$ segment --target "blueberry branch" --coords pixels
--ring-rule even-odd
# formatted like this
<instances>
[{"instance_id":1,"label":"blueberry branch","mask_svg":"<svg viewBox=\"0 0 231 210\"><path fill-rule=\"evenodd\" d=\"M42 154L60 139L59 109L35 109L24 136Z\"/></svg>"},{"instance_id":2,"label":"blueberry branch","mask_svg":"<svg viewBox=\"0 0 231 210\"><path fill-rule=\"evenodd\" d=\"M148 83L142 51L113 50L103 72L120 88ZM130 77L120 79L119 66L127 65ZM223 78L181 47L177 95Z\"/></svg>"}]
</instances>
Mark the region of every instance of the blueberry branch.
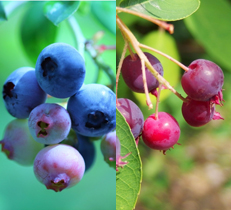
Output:
<instances>
[{"instance_id":1,"label":"blueberry branch","mask_svg":"<svg viewBox=\"0 0 231 210\"><path fill-rule=\"evenodd\" d=\"M145 55L140 48L140 44L133 34L117 15L116 16L116 21L118 26L120 30L123 35L133 47L134 49L137 53L141 60L144 60L146 66L149 70L155 77L159 82L161 84L162 84L171 91L179 98L183 101L186 102L187 100L170 85L168 81L163 78L153 67Z\"/></svg>"},{"instance_id":2,"label":"blueberry branch","mask_svg":"<svg viewBox=\"0 0 231 210\"><path fill-rule=\"evenodd\" d=\"M82 32L76 19L73 15L69 18L68 17L68 22L71 27L72 31L73 31L77 47L79 52L82 56L84 59L84 52L85 46L84 44L86 41L85 37L84 37Z\"/></svg>"},{"instance_id":3,"label":"blueberry branch","mask_svg":"<svg viewBox=\"0 0 231 210\"><path fill-rule=\"evenodd\" d=\"M71 16L68 20L68 22L74 34L76 40L77 46L78 44L78 49L82 56L84 56L84 50L86 50L89 55L90 55L94 62L97 67L98 70L101 69L106 73L109 78L111 82L111 88L113 91L116 85L116 81L113 70L108 66L100 56L100 53L99 53L94 45L94 42L90 40L85 39L85 38L81 30L75 17L73 16ZM99 73L97 76L96 81L97 81Z\"/></svg>"}]
</instances>

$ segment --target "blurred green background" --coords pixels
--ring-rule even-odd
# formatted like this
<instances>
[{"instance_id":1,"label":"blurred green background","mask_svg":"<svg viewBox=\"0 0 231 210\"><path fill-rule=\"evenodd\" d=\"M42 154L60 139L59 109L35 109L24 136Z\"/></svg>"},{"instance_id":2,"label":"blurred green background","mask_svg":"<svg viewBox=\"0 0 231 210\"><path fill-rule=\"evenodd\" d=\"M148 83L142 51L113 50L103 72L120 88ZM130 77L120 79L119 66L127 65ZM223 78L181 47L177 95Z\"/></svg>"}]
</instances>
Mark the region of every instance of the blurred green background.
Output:
<instances>
[{"instance_id":1,"label":"blurred green background","mask_svg":"<svg viewBox=\"0 0 231 210\"><path fill-rule=\"evenodd\" d=\"M23 167L12 161L8 160L5 154L0 151L0 210L7 210L74 210L111 210L116 208L116 198L115 193L116 187L115 170L107 165L104 161L100 149L100 141L95 141L95 145L97 149L96 159L93 166L84 176L80 183L73 187L58 193L50 190L46 190L45 186L38 182L33 173L33 167ZM35 63L32 58L28 57L22 43L21 28L24 20L23 18L26 12L38 2L29 2L19 8L9 16L7 21L0 22L0 87L2 92L3 83L12 71L20 67L25 66L35 67ZM111 22L115 22L115 2L81 2L80 6L75 16L83 33L85 38L90 40L97 31L104 31L104 37L96 44L112 45L116 45L115 34L115 28ZM67 21L63 21L58 25L56 33L55 42L64 42L75 46L75 41ZM0 139L4 138L4 131L6 126L13 118L7 112L1 98L0 103ZM98 71L94 63L89 55L85 54L87 74L85 84L94 82ZM108 50L101 55L106 65L110 66L115 74L116 68L116 59L115 50ZM106 85L110 85L110 81L105 73L100 70L100 76L98 82ZM43 34L47 34L46 28L42 28L39 33L41 40L44 40ZM31 54L36 54L36 50L42 47L38 44L39 40L39 36L37 42ZM30 27L34 27L33 24L31 26L27 25L27 29L30 33ZM102 12L93 12L93 7L95 11L98 10ZM110 15L105 17L109 11ZM8 3L4 2L4 5Z\"/></svg>"},{"instance_id":2,"label":"blurred green background","mask_svg":"<svg viewBox=\"0 0 231 210\"><path fill-rule=\"evenodd\" d=\"M158 151L149 149L141 140L138 147L140 151L143 168L143 180L141 186L141 190L135 210L154 210L152 209L165 210L231 210L231 173L231 119L230 115L231 109L231 96L229 92L231 84L231 65L230 61L231 53L231 31L230 27L231 13L231 1L223 0L219 1L213 0L202 0L199 10L191 16L183 20L171 22L174 26L174 34L170 35L160 29L152 23L129 14L119 14L119 16L127 25L135 35L140 42L160 50L170 55L187 66L196 59L202 58L210 60L218 64L223 70L225 77L223 94L225 102L223 107L216 106L216 111L221 113L225 120L212 121L200 128L194 128L189 126L184 120L181 111L182 102L173 94L168 90L163 90L161 94L161 101L159 105L159 111L164 111L173 115L179 123L181 130L181 136L179 140L180 145L176 145L171 151L167 151L165 156ZM184 96L186 96L181 86L180 80L181 76L184 72L175 64L156 54L153 54L161 60L164 70L164 76L176 90ZM132 100L141 108L145 119L155 111L149 110L145 102L145 96L141 94L135 94L129 90L120 76L118 92L118 98L128 98ZM119 30L117 28L117 66L120 58L124 43ZM154 106L156 101L154 97L150 96Z\"/></svg>"}]
</instances>

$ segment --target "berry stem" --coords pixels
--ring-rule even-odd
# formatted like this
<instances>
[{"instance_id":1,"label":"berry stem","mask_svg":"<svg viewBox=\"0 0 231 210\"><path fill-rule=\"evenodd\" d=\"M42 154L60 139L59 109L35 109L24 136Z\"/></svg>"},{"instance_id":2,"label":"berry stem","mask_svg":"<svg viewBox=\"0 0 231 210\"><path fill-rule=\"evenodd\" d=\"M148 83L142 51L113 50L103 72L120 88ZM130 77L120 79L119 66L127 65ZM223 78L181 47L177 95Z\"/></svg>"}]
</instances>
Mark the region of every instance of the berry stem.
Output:
<instances>
[{"instance_id":1,"label":"berry stem","mask_svg":"<svg viewBox=\"0 0 231 210\"><path fill-rule=\"evenodd\" d=\"M168 81L163 78L153 67L142 51L139 46L140 44L133 34L117 15L116 16L116 21L119 28L121 32L126 38L127 41L130 42L136 52L142 61L143 58L146 66L149 70L154 76L158 81L161 85L162 84L172 92L179 98L183 101L186 102L187 100L170 85Z\"/></svg>"},{"instance_id":2,"label":"berry stem","mask_svg":"<svg viewBox=\"0 0 231 210\"><path fill-rule=\"evenodd\" d=\"M72 29L72 30L74 34L75 39L77 47L77 48L79 52L83 58L84 60L84 56L85 44L84 44L86 41L85 37L84 37L82 32L77 21L74 16L71 16L71 17L67 19L71 29Z\"/></svg>"},{"instance_id":3,"label":"berry stem","mask_svg":"<svg viewBox=\"0 0 231 210\"><path fill-rule=\"evenodd\" d=\"M150 47L143 44L139 43L139 47L142 48L149 50L150 50L159 54L165 57L175 63L180 67L187 72L189 69L188 67L184 65L180 62L168 55L156 49Z\"/></svg>"},{"instance_id":4,"label":"berry stem","mask_svg":"<svg viewBox=\"0 0 231 210\"><path fill-rule=\"evenodd\" d=\"M119 97L117 97L118 87L119 77L120 75L123 62L123 61L125 57L126 52L128 48L128 43L125 39L125 42L122 54L120 60L117 71L116 76L116 104L118 104L117 98Z\"/></svg>"},{"instance_id":5,"label":"berry stem","mask_svg":"<svg viewBox=\"0 0 231 210\"><path fill-rule=\"evenodd\" d=\"M159 86L157 95L156 100L155 114L156 121L158 118L158 109L160 100L159 100L162 87L161 83Z\"/></svg>"},{"instance_id":6,"label":"berry stem","mask_svg":"<svg viewBox=\"0 0 231 210\"><path fill-rule=\"evenodd\" d=\"M148 90L146 77L145 68L145 61L142 59L141 61L142 73L144 88L145 93L146 97L146 102L150 110L151 109L153 108L152 102L151 102Z\"/></svg>"},{"instance_id":7,"label":"berry stem","mask_svg":"<svg viewBox=\"0 0 231 210\"><path fill-rule=\"evenodd\" d=\"M116 7L116 9L117 13L122 12L123 12L137 16L147 20L151 22L168 31L169 31L170 34L173 34L174 32L174 26L171 24L169 24L163 21L161 21L150 16L134 11L124 8L118 7Z\"/></svg>"}]
</instances>

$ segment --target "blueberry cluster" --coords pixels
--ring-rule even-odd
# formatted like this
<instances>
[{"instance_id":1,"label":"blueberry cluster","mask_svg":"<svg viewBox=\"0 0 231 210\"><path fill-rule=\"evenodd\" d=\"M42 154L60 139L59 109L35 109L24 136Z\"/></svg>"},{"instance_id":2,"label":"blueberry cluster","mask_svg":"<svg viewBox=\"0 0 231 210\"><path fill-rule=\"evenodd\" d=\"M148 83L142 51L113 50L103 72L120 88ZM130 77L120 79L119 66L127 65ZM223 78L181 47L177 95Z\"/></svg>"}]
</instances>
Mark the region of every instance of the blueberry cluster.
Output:
<instances>
[{"instance_id":1,"label":"blueberry cluster","mask_svg":"<svg viewBox=\"0 0 231 210\"><path fill-rule=\"evenodd\" d=\"M115 93L106 86L99 84L84 84L86 70L84 60L77 50L73 47L67 44L61 43L55 43L48 46L42 50L38 57L35 68L27 67L20 68L11 73L3 85L3 98L5 106L8 111L15 119L9 123L5 131L4 139L0 141L2 147L2 151L6 153L7 157L22 165L34 165L34 171L36 178L48 188L57 192L70 187L78 183L82 178L84 174L92 165L94 161L96 153L94 143L91 138L103 139L101 143L101 148L105 161L111 166L115 168L116 154L115 146L116 142L115 134L116 118L116 100ZM67 99L67 104L66 108L56 103L46 103L47 95L57 98Z\"/></svg>"}]
</instances>

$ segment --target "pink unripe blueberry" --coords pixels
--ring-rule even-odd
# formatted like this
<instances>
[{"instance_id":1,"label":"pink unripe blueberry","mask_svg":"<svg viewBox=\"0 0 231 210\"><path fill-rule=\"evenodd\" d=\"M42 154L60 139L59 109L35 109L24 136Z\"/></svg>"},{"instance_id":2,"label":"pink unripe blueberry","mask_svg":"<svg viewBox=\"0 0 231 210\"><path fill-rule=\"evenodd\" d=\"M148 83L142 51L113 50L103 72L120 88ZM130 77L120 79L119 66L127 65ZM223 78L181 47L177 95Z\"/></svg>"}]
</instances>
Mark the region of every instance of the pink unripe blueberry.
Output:
<instances>
[{"instance_id":1,"label":"pink unripe blueberry","mask_svg":"<svg viewBox=\"0 0 231 210\"><path fill-rule=\"evenodd\" d=\"M8 124L5 131L3 140L0 141L0 143L2 146L2 151L6 154L8 158L22 165L32 165L35 157L40 150L44 147L44 145L37 142L33 139L29 131L27 119L15 119Z\"/></svg>"},{"instance_id":2,"label":"pink unripe blueberry","mask_svg":"<svg viewBox=\"0 0 231 210\"><path fill-rule=\"evenodd\" d=\"M29 116L28 124L31 134L35 140L43 144L55 144L60 142L66 138L71 128L71 120L69 115L66 109L61 106L57 104L47 103L45 103L38 106L32 110Z\"/></svg>"},{"instance_id":3,"label":"pink unripe blueberry","mask_svg":"<svg viewBox=\"0 0 231 210\"><path fill-rule=\"evenodd\" d=\"M105 135L101 142L101 151L104 157L105 162L109 164L108 165L115 168L116 158L116 131L112 131Z\"/></svg>"},{"instance_id":4,"label":"pink unripe blueberry","mask_svg":"<svg viewBox=\"0 0 231 210\"><path fill-rule=\"evenodd\" d=\"M63 144L56 145L51 145L44 148L38 153L35 159L34 164L34 172L37 179L47 187L47 189L51 189L57 192L61 191L66 188L69 188L77 184L82 178L84 174L85 168L85 163L83 158L77 150L71 146Z\"/></svg>"}]
</instances>

